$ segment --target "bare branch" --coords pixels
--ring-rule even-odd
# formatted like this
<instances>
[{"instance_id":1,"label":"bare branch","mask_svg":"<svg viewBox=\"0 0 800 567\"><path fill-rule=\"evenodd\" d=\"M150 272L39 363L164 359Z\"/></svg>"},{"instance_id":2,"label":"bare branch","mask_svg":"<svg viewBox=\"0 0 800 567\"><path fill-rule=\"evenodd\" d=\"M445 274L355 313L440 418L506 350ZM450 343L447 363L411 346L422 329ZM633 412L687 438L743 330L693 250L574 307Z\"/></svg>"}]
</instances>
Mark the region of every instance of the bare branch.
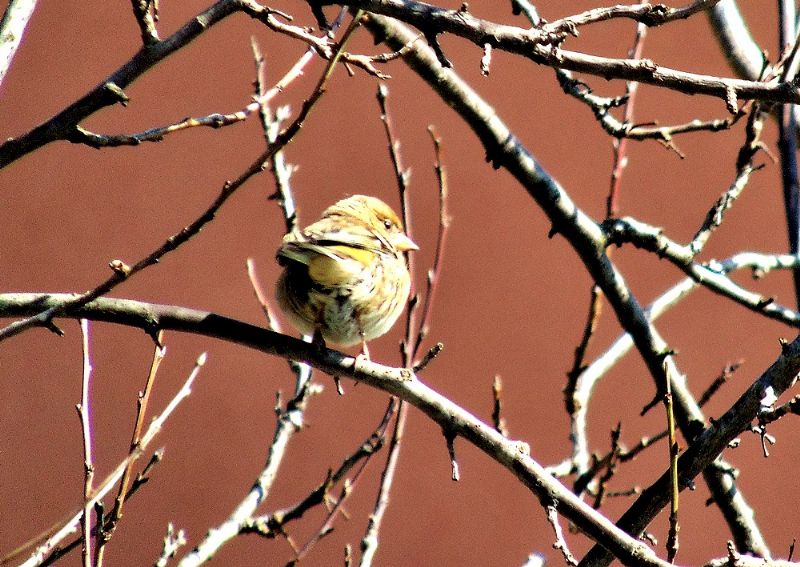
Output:
<instances>
[{"instance_id":1,"label":"bare branch","mask_svg":"<svg viewBox=\"0 0 800 567\"><path fill-rule=\"evenodd\" d=\"M701 94L718 97L725 102L733 92L740 100L754 99L785 103L800 103L800 88L787 83L768 83L695 74L660 66L651 60L614 59L565 50L556 46L566 38L567 32L548 33L536 28L526 29L500 24L477 18L464 9L450 10L412 0L358 0L348 3L352 7L394 18L414 26L423 32L435 29L437 33L451 33L468 40L482 48L488 41L495 48L526 57L538 64L590 74L609 79L619 79L650 84L689 94Z\"/></svg>"},{"instance_id":2,"label":"bare branch","mask_svg":"<svg viewBox=\"0 0 800 567\"><path fill-rule=\"evenodd\" d=\"M645 566L669 567L667 563L657 558L650 548L619 530L605 517L587 505L554 478L523 449L524 444L507 439L469 413L419 381L409 369L388 367L359 357L354 357L212 313L127 300L100 298L84 306L71 316L119 323L140 328L157 327L218 338L270 354L296 360L302 360L329 374L352 378L401 398L419 409L442 427L446 427L456 435L462 437L508 469L540 498L559 500L559 512L596 541L602 540L621 560ZM64 295L37 296L21 294L0 294L0 315L8 314L10 300L15 297L18 303L16 309L34 309L65 299ZM793 361L795 346L791 346L787 361ZM800 366L800 341L797 342L797 359Z\"/></svg>"},{"instance_id":3,"label":"bare branch","mask_svg":"<svg viewBox=\"0 0 800 567\"><path fill-rule=\"evenodd\" d=\"M158 0L131 0L134 14L142 35L142 42L145 47L152 45L160 41L155 24L157 20L158 8Z\"/></svg>"},{"instance_id":4,"label":"bare branch","mask_svg":"<svg viewBox=\"0 0 800 567\"><path fill-rule=\"evenodd\" d=\"M0 84L1 86L10 67L28 24L37 4L37 0L10 0L7 6L0 24Z\"/></svg>"},{"instance_id":5,"label":"bare branch","mask_svg":"<svg viewBox=\"0 0 800 567\"><path fill-rule=\"evenodd\" d=\"M207 360L206 354L202 353L197 359L193 369L180 389L163 410L150 424L136 450L128 455L97 488L88 501L84 502L83 508L88 505L93 507L107 495L121 478L130 462L139 458L161 429L180 403L190 395L192 386L201 368ZM63 522L59 523L57 530L47 536L46 541L37 547L28 560L22 563L21 567L33 567L40 564L47 559L48 554L56 552L61 541L74 532L83 514L82 508ZM1 558L0 562L5 562L14 557L18 556L30 546L26 545Z\"/></svg>"},{"instance_id":6,"label":"bare branch","mask_svg":"<svg viewBox=\"0 0 800 567\"><path fill-rule=\"evenodd\" d=\"M93 488L94 466L92 452L92 432L90 420L91 408L90 410L89 394L92 371L91 358L89 348L89 336L90 332L89 321L82 318L80 322L82 339L83 367L83 375L81 393L81 400L77 407L80 420L83 440L84 464L84 490L83 494L84 506L81 525L82 529L82 559L84 567L91 567L93 555L92 548L92 524L93 506L88 504L91 500Z\"/></svg>"}]
</instances>

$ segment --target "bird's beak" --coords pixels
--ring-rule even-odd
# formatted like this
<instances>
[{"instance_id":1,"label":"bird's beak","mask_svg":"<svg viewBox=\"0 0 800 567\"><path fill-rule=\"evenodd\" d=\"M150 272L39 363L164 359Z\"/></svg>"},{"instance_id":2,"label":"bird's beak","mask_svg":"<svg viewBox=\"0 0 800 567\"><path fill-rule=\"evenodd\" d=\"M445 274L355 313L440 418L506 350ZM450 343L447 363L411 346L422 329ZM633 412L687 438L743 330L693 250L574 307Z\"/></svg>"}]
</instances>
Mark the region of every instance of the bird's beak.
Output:
<instances>
[{"instance_id":1,"label":"bird's beak","mask_svg":"<svg viewBox=\"0 0 800 567\"><path fill-rule=\"evenodd\" d=\"M419 246L414 242L405 234L398 234L393 236L392 243L396 249L400 252L414 251L419 250Z\"/></svg>"}]
</instances>

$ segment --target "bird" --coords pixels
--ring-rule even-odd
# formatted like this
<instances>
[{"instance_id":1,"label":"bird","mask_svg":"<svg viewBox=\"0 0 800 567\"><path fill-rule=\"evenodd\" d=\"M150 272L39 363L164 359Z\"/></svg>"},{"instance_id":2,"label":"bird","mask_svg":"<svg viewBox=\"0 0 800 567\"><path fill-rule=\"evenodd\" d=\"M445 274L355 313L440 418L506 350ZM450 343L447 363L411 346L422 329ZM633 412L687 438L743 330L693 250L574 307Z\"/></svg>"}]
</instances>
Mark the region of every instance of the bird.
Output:
<instances>
[{"instance_id":1,"label":"bird","mask_svg":"<svg viewBox=\"0 0 800 567\"><path fill-rule=\"evenodd\" d=\"M340 200L323 211L319 219L301 230L295 229L284 236L275 258L283 270L275 286L279 307L298 331L312 337L315 344L333 343L345 347L361 344L361 354L369 358L367 342L385 334L390 330L404 310L411 288L411 277L404 253L420 249L405 233L402 222L391 207L376 197L357 194Z\"/></svg>"}]
</instances>

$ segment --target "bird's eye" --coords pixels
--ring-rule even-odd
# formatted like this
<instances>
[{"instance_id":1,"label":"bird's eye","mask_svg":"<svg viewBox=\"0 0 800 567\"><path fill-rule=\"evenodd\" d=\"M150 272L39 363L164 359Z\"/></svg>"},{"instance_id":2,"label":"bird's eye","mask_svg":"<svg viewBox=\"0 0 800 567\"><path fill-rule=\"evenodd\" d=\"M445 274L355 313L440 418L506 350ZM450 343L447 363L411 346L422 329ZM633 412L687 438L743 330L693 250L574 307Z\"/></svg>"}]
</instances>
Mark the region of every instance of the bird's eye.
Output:
<instances>
[{"instance_id":1,"label":"bird's eye","mask_svg":"<svg viewBox=\"0 0 800 567\"><path fill-rule=\"evenodd\" d=\"M383 222L385 229L390 230L393 228L393 222L389 219L384 219Z\"/></svg>"}]
</instances>

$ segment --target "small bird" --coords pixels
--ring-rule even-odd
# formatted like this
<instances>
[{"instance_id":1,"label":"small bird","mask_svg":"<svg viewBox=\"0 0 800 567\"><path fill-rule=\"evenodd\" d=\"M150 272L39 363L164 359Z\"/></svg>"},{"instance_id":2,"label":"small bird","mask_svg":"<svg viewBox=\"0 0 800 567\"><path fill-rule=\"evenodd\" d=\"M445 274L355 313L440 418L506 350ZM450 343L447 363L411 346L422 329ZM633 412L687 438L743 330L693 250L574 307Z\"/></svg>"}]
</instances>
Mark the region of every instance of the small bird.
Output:
<instances>
[{"instance_id":1,"label":"small bird","mask_svg":"<svg viewBox=\"0 0 800 567\"><path fill-rule=\"evenodd\" d=\"M346 347L361 343L361 353L369 357L366 342L387 333L403 311L410 292L411 279L403 252L420 249L404 232L403 224L393 210L381 200L371 196L354 195L336 203L325 210L317 221L303 229L286 234L277 253L277 261L284 269L277 283L276 294L280 307L295 327L303 334L313 334L316 342L326 341Z\"/></svg>"}]
</instances>

